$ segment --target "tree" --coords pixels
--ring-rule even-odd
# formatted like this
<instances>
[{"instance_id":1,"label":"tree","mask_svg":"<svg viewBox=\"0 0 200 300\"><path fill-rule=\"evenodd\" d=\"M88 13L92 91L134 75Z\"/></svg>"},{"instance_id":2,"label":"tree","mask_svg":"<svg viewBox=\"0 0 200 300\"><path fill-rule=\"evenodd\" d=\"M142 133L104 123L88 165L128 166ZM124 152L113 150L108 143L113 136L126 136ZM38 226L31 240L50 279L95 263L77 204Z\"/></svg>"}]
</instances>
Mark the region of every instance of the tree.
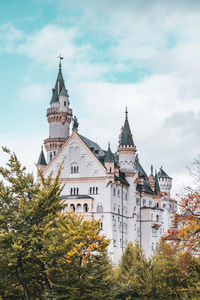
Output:
<instances>
[{"instance_id":1,"label":"tree","mask_svg":"<svg viewBox=\"0 0 200 300\"><path fill-rule=\"evenodd\" d=\"M200 264L199 258L196 258L191 255L187 255L183 252L177 251L177 248L173 247L173 245L162 240L160 244L154 255L152 262L152 278L154 279L153 283L152 296L158 299L191 299L191 297L198 297L193 299L198 299L200 295L199 270L200 268Z\"/></svg>"},{"instance_id":2,"label":"tree","mask_svg":"<svg viewBox=\"0 0 200 300\"><path fill-rule=\"evenodd\" d=\"M176 214L173 219L173 225L174 225L173 229L170 229L168 234L163 238L172 242L175 247L188 253L189 254L200 255L200 192L194 192L182 197L179 201L180 213Z\"/></svg>"},{"instance_id":3,"label":"tree","mask_svg":"<svg viewBox=\"0 0 200 300\"><path fill-rule=\"evenodd\" d=\"M19 290L23 290L25 299L30 299L38 297L41 299L44 289L50 297L51 293L49 280L43 253L45 246L43 237L48 227L55 227L57 215L57 211L61 210L63 206L61 202L60 195L62 188L59 184L59 172L53 184L50 175L48 179L44 179L41 174L41 183L35 183L32 175L25 172L26 168L22 167L15 154L4 148L3 150L10 155L6 168L0 168L0 173L4 179L0 184L0 255L8 262L7 269L8 275L6 280L10 279ZM7 287L3 290L2 295L7 293ZM0 262L3 266L4 262L2 258ZM19 298L23 298L22 294Z\"/></svg>"},{"instance_id":4,"label":"tree","mask_svg":"<svg viewBox=\"0 0 200 300\"><path fill-rule=\"evenodd\" d=\"M115 294L115 299L146 299L150 297L151 293L152 285L151 266L151 262L147 261L142 251L137 244L134 247L132 243L129 243L126 248L122 256L117 273L117 279L118 285Z\"/></svg>"},{"instance_id":5,"label":"tree","mask_svg":"<svg viewBox=\"0 0 200 300\"><path fill-rule=\"evenodd\" d=\"M64 214L65 208L65 204L60 196L62 187L59 183L60 168L55 179L53 181L50 175L46 180L38 169L40 181L35 184L33 174L26 174L26 167L22 167L15 154L4 148L4 151L8 153L9 159L5 168L0 167L0 173L4 179L0 184L0 296L4 299L44 299L104 299L109 297L111 278L111 266L106 253L106 249L109 242L100 232L100 222L94 220L90 221L82 218L73 213Z\"/></svg>"},{"instance_id":6,"label":"tree","mask_svg":"<svg viewBox=\"0 0 200 300\"><path fill-rule=\"evenodd\" d=\"M85 219L75 213L71 212L69 213L59 215L59 228L54 240L54 244L49 245L49 250L56 255L60 252L60 257L57 261L61 267L59 271L61 276L55 276L59 266L55 266L55 259L54 262L54 266L50 275L51 281L53 285L55 292L59 299L104 299L109 299L112 282L112 277L111 264L107 256L106 249L110 241L104 237L106 236L100 234L101 230L100 222L94 219L90 220ZM61 244L63 245L62 249L59 249ZM62 298L61 297L61 290L62 292Z\"/></svg>"}]
</instances>

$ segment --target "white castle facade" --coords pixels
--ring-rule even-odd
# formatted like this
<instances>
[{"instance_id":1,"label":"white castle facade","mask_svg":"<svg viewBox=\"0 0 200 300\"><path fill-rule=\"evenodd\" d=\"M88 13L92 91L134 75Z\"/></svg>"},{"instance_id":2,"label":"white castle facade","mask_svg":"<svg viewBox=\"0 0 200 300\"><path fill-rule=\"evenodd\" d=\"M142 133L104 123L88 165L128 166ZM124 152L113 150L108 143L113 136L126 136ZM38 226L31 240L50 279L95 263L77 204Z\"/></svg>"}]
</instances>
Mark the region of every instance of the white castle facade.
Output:
<instances>
[{"instance_id":1,"label":"white castle facade","mask_svg":"<svg viewBox=\"0 0 200 300\"><path fill-rule=\"evenodd\" d=\"M50 108L47 109L47 117L49 125L49 137L44 140L44 145L47 152L47 161L42 149L39 157L38 166L42 171L45 177L52 172L54 178L60 166L63 164L60 180L66 184L62 192L62 197L66 203L68 208L88 218L101 219L102 232L111 240L108 251L113 262L117 263L121 256L126 246L127 242L139 243L147 257L150 257L157 246L161 237L171 227L171 218L177 209L177 204L170 199L170 192L172 184L172 178L167 175L162 168L157 174L153 174L153 166L149 176L143 169L136 154L137 150L133 140L128 118L128 112L126 112L124 125L121 130L117 152L113 154L109 145L107 151L104 150L96 143L78 133L78 123L76 117L72 118L72 109L69 106L69 98L63 79L60 60L58 75L55 86L52 92L52 98L50 104ZM70 124L72 119L74 122L72 132L70 135Z\"/></svg>"}]
</instances>

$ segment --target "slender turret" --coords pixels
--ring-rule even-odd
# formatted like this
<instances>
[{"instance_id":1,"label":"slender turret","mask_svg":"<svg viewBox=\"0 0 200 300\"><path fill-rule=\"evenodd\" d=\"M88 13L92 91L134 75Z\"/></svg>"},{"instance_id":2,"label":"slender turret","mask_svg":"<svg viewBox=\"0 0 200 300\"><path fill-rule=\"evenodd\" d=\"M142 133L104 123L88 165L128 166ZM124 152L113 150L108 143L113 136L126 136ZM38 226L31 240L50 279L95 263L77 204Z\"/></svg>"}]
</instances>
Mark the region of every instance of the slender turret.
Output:
<instances>
[{"instance_id":1,"label":"slender turret","mask_svg":"<svg viewBox=\"0 0 200 300\"><path fill-rule=\"evenodd\" d=\"M170 194L170 193L172 185L172 178L168 176L166 172L164 171L162 167L161 167L159 171L157 176L158 178L160 189L160 191L168 194L169 196Z\"/></svg>"},{"instance_id":2,"label":"slender turret","mask_svg":"<svg viewBox=\"0 0 200 300\"><path fill-rule=\"evenodd\" d=\"M126 107L125 116L125 120L124 125L121 130L121 133L119 139L119 148L118 146L119 160L120 168L125 172L133 172L134 170L134 163L135 159L136 147L134 144L131 131L129 124L128 117L128 112Z\"/></svg>"},{"instance_id":3,"label":"slender turret","mask_svg":"<svg viewBox=\"0 0 200 300\"><path fill-rule=\"evenodd\" d=\"M47 164L46 161L45 156L43 150L43 146L41 146L41 150L37 164L37 166L42 172L44 170Z\"/></svg>"},{"instance_id":4,"label":"slender turret","mask_svg":"<svg viewBox=\"0 0 200 300\"><path fill-rule=\"evenodd\" d=\"M63 77L62 72L61 60L64 58L60 56L59 59L60 59L59 66L59 70L55 86L52 90L52 95L50 103L50 108L47 109L47 117L49 125L49 137L44 142L45 147L47 151L47 162L49 163L55 156L69 136L70 130L70 125L72 117L72 109L69 108L69 98L68 93L65 86Z\"/></svg>"}]
</instances>

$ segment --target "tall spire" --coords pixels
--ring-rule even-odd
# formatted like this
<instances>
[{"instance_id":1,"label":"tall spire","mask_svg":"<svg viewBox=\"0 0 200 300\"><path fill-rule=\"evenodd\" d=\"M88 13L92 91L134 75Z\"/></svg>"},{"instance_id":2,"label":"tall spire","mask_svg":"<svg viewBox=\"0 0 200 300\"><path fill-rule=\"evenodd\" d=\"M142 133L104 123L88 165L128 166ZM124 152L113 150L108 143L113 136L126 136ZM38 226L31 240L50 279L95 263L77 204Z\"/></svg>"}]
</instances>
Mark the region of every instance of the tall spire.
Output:
<instances>
[{"instance_id":1,"label":"tall spire","mask_svg":"<svg viewBox=\"0 0 200 300\"><path fill-rule=\"evenodd\" d=\"M60 56L56 57L59 59L59 71L61 71L61 61L64 57L61 56L61 53Z\"/></svg>"},{"instance_id":2,"label":"tall spire","mask_svg":"<svg viewBox=\"0 0 200 300\"><path fill-rule=\"evenodd\" d=\"M134 146L134 144L131 131L130 128L128 120L128 111L126 106L125 115L125 121L123 129L122 136L120 142L120 146Z\"/></svg>"},{"instance_id":3,"label":"tall spire","mask_svg":"<svg viewBox=\"0 0 200 300\"><path fill-rule=\"evenodd\" d=\"M166 172L163 170L162 166L161 166L159 171L158 174L158 178L167 178L172 179L172 178L168 176Z\"/></svg>"},{"instance_id":4,"label":"tall spire","mask_svg":"<svg viewBox=\"0 0 200 300\"><path fill-rule=\"evenodd\" d=\"M41 150L37 165L37 166L42 165L47 165L43 150L43 146L41 146Z\"/></svg>"},{"instance_id":5,"label":"tall spire","mask_svg":"<svg viewBox=\"0 0 200 300\"><path fill-rule=\"evenodd\" d=\"M128 112L127 107L126 105L125 115L125 119L128 119Z\"/></svg>"},{"instance_id":6,"label":"tall spire","mask_svg":"<svg viewBox=\"0 0 200 300\"><path fill-rule=\"evenodd\" d=\"M60 53L60 56L56 57L59 59L59 69L57 79L55 85L55 86L52 90L52 97L50 103L51 104L55 102L58 102L59 101L59 97L61 90L62 92L63 87L65 87L64 81L62 73L62 70L61 61L63 58Z\"/></svg>"},{"instance_id":7,"label":"tall spire","mask_svg":"<svg viewBox=\"0 0 200 300\"><path fill-rule=\"evenodd\" d=\"M105 162L114 162L115 161L114 156L111 150L110 145L110 141L108 144L108 149L105 156L104 161Z\"/></svg>"}]
</instances>

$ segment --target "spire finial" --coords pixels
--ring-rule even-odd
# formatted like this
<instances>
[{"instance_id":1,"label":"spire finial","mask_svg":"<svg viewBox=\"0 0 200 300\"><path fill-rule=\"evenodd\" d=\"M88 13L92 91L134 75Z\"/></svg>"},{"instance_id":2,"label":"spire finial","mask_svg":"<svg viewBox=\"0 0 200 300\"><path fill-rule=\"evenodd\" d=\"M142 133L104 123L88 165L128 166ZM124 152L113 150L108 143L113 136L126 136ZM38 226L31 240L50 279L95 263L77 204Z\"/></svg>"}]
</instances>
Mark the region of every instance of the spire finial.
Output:
<instances>
[{"instance_id":1,"label":"spire finial","mask_svg":"<svg viewBox=\"0 0 200 300\"><path fill-rule=\"evenodd\" d=\"M108 148L110 148L110 142L108 142Z\"/></svg>"},{"instance_id":2,"label":"spire finial","mask_svg":"<svg viewBox=\"0 0 200 300\"><path fill-rule=\"evenodd\" d=\"M60 56L56 57L59 59L59 70L61 70L61 60L65 57L61 56L61 53Z\"/></svg>"},{"instance_id":3,"label":"spire finial","mask_svg":"<svg viewBox=\"0 0 200 300\"><path fill-rule=\"evenodd\" d=\"M125 114L126 119L128 119L128 112L127 107L126 105Z\"/></svg>"},{"instance_id":4,"label":"spire finial","mask_svg":"<svg viewBox=\"0 0 200 300\"><path fill-rule=\"evenodd\" d=\"M41 149L43 152L43 145L41 145Z\"/></svg>"}]
</instances>

